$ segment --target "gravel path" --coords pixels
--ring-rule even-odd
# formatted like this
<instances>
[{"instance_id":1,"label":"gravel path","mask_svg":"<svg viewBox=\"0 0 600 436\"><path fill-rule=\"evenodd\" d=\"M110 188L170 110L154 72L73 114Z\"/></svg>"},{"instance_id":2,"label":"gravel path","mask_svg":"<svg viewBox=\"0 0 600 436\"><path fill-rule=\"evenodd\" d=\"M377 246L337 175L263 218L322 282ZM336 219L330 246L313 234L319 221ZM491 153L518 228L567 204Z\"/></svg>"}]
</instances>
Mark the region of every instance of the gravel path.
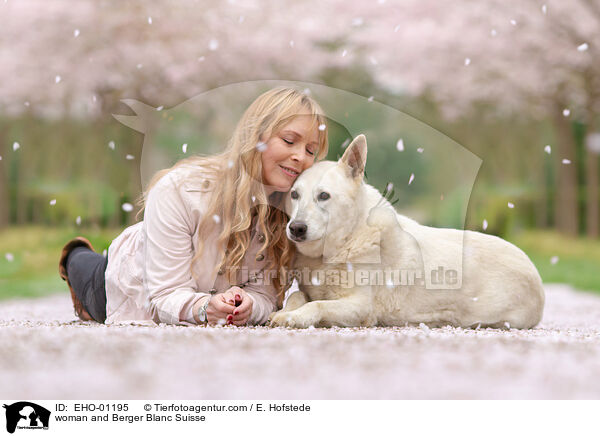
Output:
<instances>
[{"instance_id":1,"label":"gravel path","mask_svg":"<svg viewBox=\"0 0 600 436\"><path fill-rule=\"evenodd\" d=\"M542 324L534 330L480 330L411 328L327 329L291 330L260 327L237 328L233 327L107 326L75 321L67 293L36 300L14 300L0 304L0 397L7 399L357 399L583 399L600 398L600 297L577 291L562 285L546 285L546 308Z\"/></svg>"}]
</instances>

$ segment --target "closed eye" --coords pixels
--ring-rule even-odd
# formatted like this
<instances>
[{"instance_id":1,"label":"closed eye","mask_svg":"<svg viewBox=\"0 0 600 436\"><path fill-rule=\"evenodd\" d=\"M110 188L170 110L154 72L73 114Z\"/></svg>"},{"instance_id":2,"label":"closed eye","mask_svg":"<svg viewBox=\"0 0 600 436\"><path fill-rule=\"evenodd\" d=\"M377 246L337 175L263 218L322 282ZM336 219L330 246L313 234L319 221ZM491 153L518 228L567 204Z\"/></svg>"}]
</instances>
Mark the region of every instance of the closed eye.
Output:
<instances>
[{"instance_id":1,"label":"closed eye","mask_svg":"<svg viewBox=\"0 0 600 436\"><path fill-rule=\"evenodd\" d=\"M289 141L283 138L282 139L283 141L290 145L294 144L293 143L292 141Z\"/></svg>"}]
</instances>

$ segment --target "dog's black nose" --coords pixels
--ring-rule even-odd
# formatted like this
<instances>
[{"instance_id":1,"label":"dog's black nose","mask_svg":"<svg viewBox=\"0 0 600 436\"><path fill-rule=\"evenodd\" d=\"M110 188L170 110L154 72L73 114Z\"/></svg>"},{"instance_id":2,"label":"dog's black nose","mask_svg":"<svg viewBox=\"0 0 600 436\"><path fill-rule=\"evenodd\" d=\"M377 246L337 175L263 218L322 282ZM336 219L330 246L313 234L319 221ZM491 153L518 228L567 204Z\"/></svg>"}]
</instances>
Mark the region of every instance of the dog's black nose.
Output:
<instances>
[{"instance_id":1,"label":"dog's black nose","mask_svg":"<svg viewBox=\"0 0 600 436\"><path fill-rule=\"evenodd\" d=\"M299 240L304 240L306 237L307 229L307 225L301 222L293 221L295 222L290 223L289 228L290 232L294 238L294 239Z\"/></svg>"}]
</instances>

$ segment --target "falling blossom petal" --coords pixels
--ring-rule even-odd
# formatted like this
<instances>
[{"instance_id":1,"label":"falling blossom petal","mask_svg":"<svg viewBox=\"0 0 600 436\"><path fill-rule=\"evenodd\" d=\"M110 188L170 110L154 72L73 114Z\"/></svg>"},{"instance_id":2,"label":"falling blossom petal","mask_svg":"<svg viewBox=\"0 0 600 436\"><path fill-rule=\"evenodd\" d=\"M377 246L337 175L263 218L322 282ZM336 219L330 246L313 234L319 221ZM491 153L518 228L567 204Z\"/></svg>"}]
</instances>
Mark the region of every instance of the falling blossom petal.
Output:
<instances>
[{"instance_id":1,"label":"falling blossom petal","mask_svg":"<svg viewBox=\"0 0 600 436\"><path fill-rule=\"evenodd\" d=\"M486 219L485 220L484 218L482 227L484 231L488 228L488 223Z\"/></svg>"},{"instance_id":2,"label":"falling blossom petal","mask_svg":"<svg viewBox=\"0 0 600 436\"><path fill-rule=\"evenodd\" d=\"M564 109L563 112L563 116L568 117L570 114L570 110L568 109Z\"/></svg>"},{"instance_id":3,"label":"falling blossom petal","mask_svg":"<svg viewBox=\"0 0 600 436\"><path fill-rule=\"evenodd\" d=\"M373 102L374 98L373 96L370 96L368 99L369 102Z\"/></svg>"},{"instance_id":4,"label":"falling blossom petal","mask_svg":"<svg viewBox=\"0 0 600 436\"><path fill-rule=\"evenodd\" d=\"M182 145L182 149L183 153L187 153L187 149L188 145L189 144L185 143Z\"/></svg>"},{"instance_id":5,"label":"falling blossom petal","mask_svg":"<svg viewBox=\"0 0 600 436\"><path fill-rule=\"evenodd\" d=\"M343 50L342 53L342 57L345 57L346 56L348 52L347 50Z\"/></svg>"},{"instance_id":6,"label":"falling blossom petal","mask_svg":"<svg viewBox=\"0 0 600 436\"><path fill-rule=\"evenodd\" d=\"M386 281L386 286L389 288L393 288L395 286L394 283L392 279L388 277Z\"/></svg>"},{"instance_id":7,"label":"falling blossom petal","mask_svg":"<svg viewBox=\"0 0 600 436\"><path fill-rule=\"evenodd\" d=\"M369 59L372 65L377 65L378 63L377 59L375 57L371 56L370 58L369 56Z\"/></svg>"},{"instance_id":8,"label":"falling blossom petal","mask_svg":"<svg viewBox=\"0 0 600 436\"><path fill-rule=\"evenodd\" d=\"M493 37L497 36L497 32L496 29L492 29L490 32L491 36Z\"/></svg>"},{"instance_id":9,"label":"falling blossom petal","mask_svg":"<svg viewBox=\"0 0 600 436\"><path fill-rule=\"evenodd\" d=\"M409 185L413 182L414 178L415 178L414 173L411 173L408 184Z\"/></svg>"},{"instance_id":10,"label":"falling blossom petal","mask_svg":"<svg viewBox=\"0 0 600 436\"><path fill-rule=\"evenodd\" d=\"M56 199L51 199L53 200L50 200L49 204L52 206L56 205Z\"/></svg>"},{"instance_id":11,"label":"falling blossom petal","mask_svg":"<svg viewBox=\"0 0 600 436\"><path fill-rule=\"evenodd\" d=\"M544 150L547 154L551 154L551 147L550 145L546 145L544 148Z\"/></svg>"},{"instance_id":12,"label":"falling blossom petal","mask_svg":"<svg viewBox=\"0 0 600 436\"><path fill-rule=\"evenodd\" d=\"M0 161L2 161L2 156L0 154Z\"/></svg>"},{"instance_id":13,"label":"falling blossom petal","mask_svg":"<svg viewBox=\"0 0 600 436\"><path fill-rule=\"evenodd\" d=\"M30 102L29 101L25 101L24 104L27 108L28 107L30 106Z\"/></svg>"},{"instance_id":14,"label":"falling blossom petal","mask_svg":"<svg viewBox=\"0 0 600 436\"><path fill-rule=\"evenodd\" d=\"M348 138L341 144L341 148L344 149L348 146L350 142L350 138Z\"/></svg>"},{"instance_id":15,"label":"falling blossom petal","mask_svg":"<svg viewBox=\"0 0 600 436\"><path fill-rule=\"evenodd\" d=\"M471 62L471 59L467 57L466 59L465 57L464 64L465 66L469 66Z\"/></svg>"},{"instance_id":16,"label":"falling blossom petal","mask_svg":"<svg viewBox=\"0 0 600 436\"><path fill-rule=\"evenodd\" d=\"M209 47L208 47L210 51L215 51L218 49L219 45L219 44L218 40L214 39L211 39L209 42Z\"/></svg>"},{"instance_id":17,"label":"falling blossom petal","mask_svg":"<svg viewBox=\"0 0 600 436\"><path fill-rule=\"evenodd\" d=\"M109 141L108 146L111 150L114 150L115 148L115 142L113 141Z\"/></svg>"},{"instance_id":18,"label":"falling blossom petal","mask_svg":"<svg viewBox=\"0 0 600 436\"><path fill-rule=\"evenodd\" d=\"M205 56L200 56L198 59L199 62L203 62L205 60Z\"/></svg>"},{"instance_id":19,"label":"falling blossom petal","mask_svg":"<svg viewBox=\"0 0 600 436\"><path fill-rule=\"evenodd\" d=\"M105 258L107 255L107 249L104 249L102 253L102 254Z\"/></svg>"},{"instance_id":20,"label":"falling blossom petal","mask_svg":"<svg viewBox=\"0 0 600 436\"><path fill-rule=\"evenodd\" d=\"M326 129L326 125L325 124L321 124L318 126L318 130L320 131L324 131Z\"/></svg>"},{"instance_id":21,"label":"falling blossom petal","mask_svg":"<svg viewBox=\"0 0 600 436\"><path fill-rule=\"evenodd\" d=\"M353 271L353 266L351 262L346 262L347 271Z\"/></svg>"},{"instance_id":22,"label":"falling blossom petal","mask_svg":"<svg viewBox=\"0 0 600 436\"><path fill-rule=\"evenodd\" d=\"M81 225L82 220L81 217L82 216L77 216L76 221L76 225L79 225L77 226Z\"/></svg>"},{"instance_id":23,"label":"falling blossom petal","mask_svg":"<svg viewBox=\"0 0 600 436\"><path fill-rule=\"evenodd\" d=\"M133 160L136 158L133 155L129 154L127 154L126 157L127 160Z\"/></svg>"},{"instance_id":24,"label":"falling blossom petal","mask_svg":"<svg viewBox=\"0 0 600 436\"><path fill-rule=\"evenodd\" d=\"M472 301L478 301L478 297L474 297L473 296Z\"/></svg>"},{"instance_id":25,"label":"falling blossom petal","mask_svg":"<svg viewBox=\"0 0 600 436\"><path fill-rule=\"evenodd\" d=\"M164 108L164 106L160 105L162 106L157 107L156 110L158 111L162 111Z\"/></svg>"},{"instance_id":26,"label":"falling blossom petal","mask_svg":"<svg viewBox=\"0 0 600 436\"><path fill-rule=\"evenodd\" d=\"M148 19L148 24L152 24L153 21L151 16L149 16Z\"/></svg>"},{"instance_id":27,"label":"falling blossom petal","mask_svg":"<svg viewBox=\"0 0 600 436\"><path fill-rule=\"evenodd\" d=\"M424 149L422 147L418 147L420 148L417 148L417 152L419 153L423 153Z\"/></svg>"},{"instance_id":28,"label":"falling blossom petal","mask_svg":"<svg viewBox=\"0 0 600 436\"><path fill-rule=\"evenodd\" d=\"M508 208L513 209L515 206L513 203L509 202L507 204Z\"/></svg>"},{"instance_id":29,"label":"falling blossom petal","mask_svg":"<svg viewBox=\"0 0 600 436\"><path fill-rule=\"evenodd\" d=\"M79 29L75 29L74 32L74 37L78 37L80 35L80 31Z\"/></svg>"},{"instance_id":30,"label":"falling blossom petal","mask_svg":"<svg viewBox=\"0 0 600 436\"><path fill-rule=\"evenodd\" d=\"M61 77L60 75L56 75L55 78L55 84L57 84L61 81Z\"/></svg>"},{"instance_id":31,"label":"falling blossom petal","mask_svg":"<svg viewBox=\"0 0 600 436\"><path fill-rule=\"evenodd\" d=\"M293 48L295 44L294 40L290 40L289 44L291 48Z\"/></svg>"},{"instance_id":32,"label":"falling blossom petal","mask_svg":"<svg viewBox=\"0 0 600 436\"><path fill-rule=\"evenodd\" d=\"M243 15L241 15L238 20L238 21L240 24L244 22L245 18Z\"/></svg>"},{"instance_id":33,"label":"falling blossom petal","mask_svg":"<svg viewBox=\"0 0 600 436\"><path fill-rule=\"evenodd\" d=\"M550 263L553 265L557 264L559 260L559 257L557 256L552 256L550 260Z\"/></svg>"},{"instance_id":34,"label":"falling blossom petal","mask_svg":"<svg viewBox=\"0 0 600 436\"><path fill-rule=\"evenodd\" d=\"M397 142L396 146L397 150L401 152L404 151L404 146L403 139L399 139Z\"/></svg>"},{"instance_id":35,"label":"falling blossom petal","mask_svg":"<svg viewBox=\"0 0 600 436\"><path fill-rule=\"evenodd\" d=\"M252 196L251 199L253 203L256 201L256 197L254 196Z\"/></svg>"},{"instance_id":36,"label":"falling blossom petal","mask_svg":"<svg viewBox=\"0 0 600 436\"><path fill-rule=\"evenodd\" d=\"M228 168L232 168L234 165L234 161L232 160L228 160L228 164L227 162Z\"/></svg>"},{"instance_id":37,"label":"falling blossom petal","mask_svg":"<svg viewBox=\"0 0 600 436\"><path fill-rule=\"evenodd\" d=\"M144 65L140 63L139 62L136 66L137 69L141 69L143 66Z\"/></svg>"},{"instance_id":38,"label":"falling blossom petal","mask_svg":"<svg viewBox=\"0 0 600 436\"><path fill-rule=\"evenodd\" d=\"M364 23L364 19L361 17L356 17L352 19L352 26L356 27L360 26Z\"/></svg>"},{"instance_id":39,"label":"falling blossom petal","mask_svg":"<svg viewBox=\"0 0 600 436\"><path fill-rule=\"evenodd\" d=\"M259 152L262 152L266 150L267 148L267 144L261 141L257 143L256 148Z\"/></svg>"},{"instance_id":40,"label":"falling blossom petal","mask_svg":"<svg viewBox=\"0 0 600 436\"><path fill-rule=\"evenodd\" d=\"M391 182L387 184L386 187L386 192L390 192L393 188L393 182L392 184Z\"/></svg>"},{"instance_id":41,"label":"falling blossom petal","mask_svg":"<svg viewBox=\"0 0 600 436\"><path fill-rule=\"evenodd\" d=\"M133 211L133 205L132 205L129 203L123 203L121 207L122 207L122 210L126 212L130 212Z\"/></svg>"},{"instance_id":42,"label":"falling blossom petal","mask_svg":"<svg viewBox=\"0 0 600 436\"><path fill-rule=\"evenodd\" d=\"M220 223L221 219L219 215L215 214L212 217L214 222L218 224Z\"/></svg>"},{"instance_id":43,"label":"falling blossom petal","mask_svg":"<svg viewBox=\"0 0 600 436\"><path fill-rule=\"evenodd\" d=\"M506 328L510 329L510 324L509 322L505 322L504 325Z\"/></svg>"},{"instance_id":44,"label":"falling blossom petal","mask_svg":"<svg viewBox=\"0 0 600 436\"><path fill-rule=\"evenodd\" d=\"M577 47L577 50L581 52L586 51L587 51L589 47L587 43L583 43Z\"/></svg>"},{"instance_id":45,"label":"falling blossom petal","mask_svg":"<svg viewBox=\"0 0 600 436\"><path fill-rule=\"evenodd\" d=\"M547 14L547 5L545 4L543 4L541 8L542 12L544 15Z\"/></svg>"},{"instance_id":46,"label":"falling blossom petal","mask_svg":"<svg viewBox=\"0 0 600 436\"><path fill-rule=\"evenodd\" d=\"M562 164L567 165L571 164L571 161L568 159L562 159Z\"/></svg>"},{"instance_id":47,"label":"falling blossom petal","mask_svg":"<svg viewBox=\"0 0 600 436\"><path fill-rule=\"evenodd\" d=\"M5 257L8 262L12 262L14 259L14 255L11 253L9 252L5 254Z\"/></svg>"},{"instance_id":48,"label":"falling blossom petal","mask_svg":"<svg viewBox=\"0 0 600 436\"><path fill-rule=\"evenodd\" d=\"M20 144L18 142L14 142L13 145L13 151L15 151L19 149L20 148Z\"/></svg>"},{"instance_id":49,"label":"falling blossom petal","mask_svg":"<svg viewBox=\"0 0 600 436\"><path fill-rule=\"evenodd\" d=\"M321 283L317 274L313 274L311 278L311 283L315 286L319 286Z\"/></svg>"},{"instance_id":50,"label":"falling blossom petal","mask_svg":"<svg viewBox=\"0 0 600 436\"><path fill-rule=\"evenodd\" d=\"M511 25L516 26L517 22L515 21L517 20L511 19L510 22Z\"/></svg>"},{"instance_id":51,"label":"falling blossom petal","mask_svg":"<svg viewBox=\"0 0 600 436\"><path fill-rule=\"evenodd\" d=\"M396 25L394 28L394 31L396 34L399 30L401 26L400 25Z\"/></svg>"}]
</instances>

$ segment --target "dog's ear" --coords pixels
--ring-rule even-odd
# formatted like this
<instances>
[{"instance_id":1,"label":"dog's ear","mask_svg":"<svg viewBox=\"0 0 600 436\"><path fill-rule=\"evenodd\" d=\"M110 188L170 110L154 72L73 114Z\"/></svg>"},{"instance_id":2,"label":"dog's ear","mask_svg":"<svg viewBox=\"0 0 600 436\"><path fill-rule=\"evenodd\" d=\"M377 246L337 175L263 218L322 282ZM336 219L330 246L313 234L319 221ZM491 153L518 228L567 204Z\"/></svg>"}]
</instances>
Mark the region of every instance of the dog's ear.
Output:
<instances>
[{"instance_id":1,"label":"dog's ear","mask_svg":"<svg viewBox=\"0 0 600 436\"><path fill-rule=\"evenodd\" d=\"M353 178L359 177L363 177L365 168L367 155L367 145L366 138L363 134L359 134L348 147L339 161L339 163L343 164L350 168L350 173Z\"/></svg>"}]
</instances>

